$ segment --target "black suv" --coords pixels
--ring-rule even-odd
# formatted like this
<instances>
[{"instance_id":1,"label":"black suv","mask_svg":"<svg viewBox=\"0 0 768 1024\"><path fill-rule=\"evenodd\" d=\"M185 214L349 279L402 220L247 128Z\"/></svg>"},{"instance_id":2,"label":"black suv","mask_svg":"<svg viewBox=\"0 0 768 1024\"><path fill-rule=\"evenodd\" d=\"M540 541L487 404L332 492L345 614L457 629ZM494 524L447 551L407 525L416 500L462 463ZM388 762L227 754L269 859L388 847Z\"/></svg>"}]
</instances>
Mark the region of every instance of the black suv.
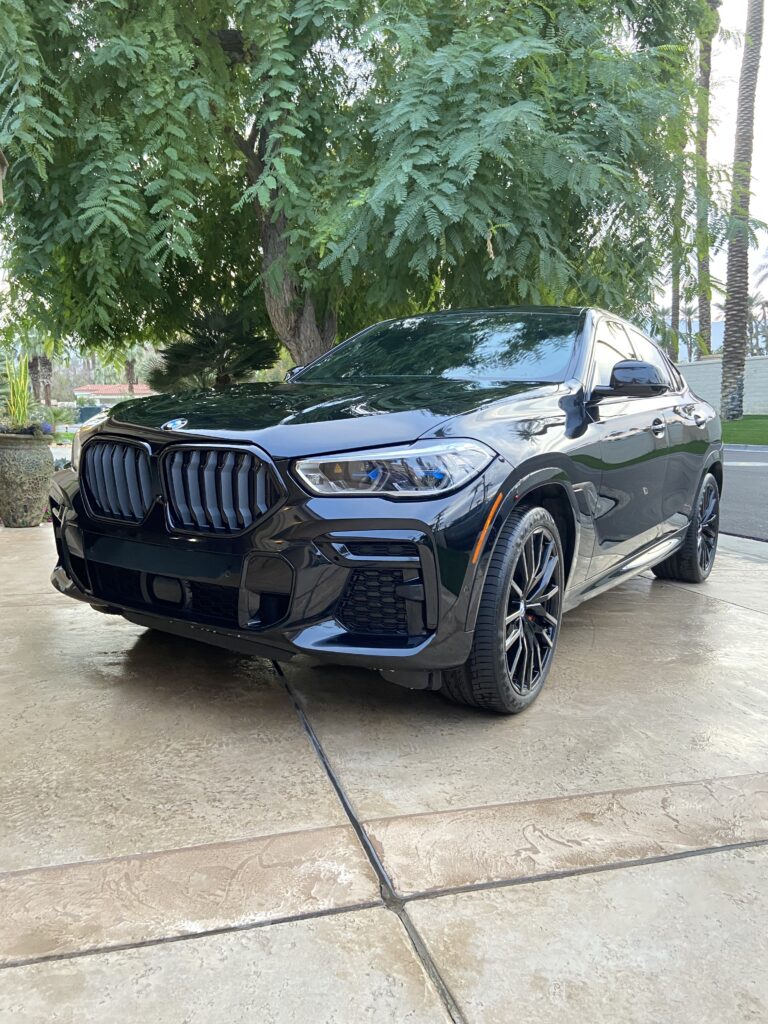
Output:
<instances>
[{"instance_id":1,"label":"black suv","mask_svg":"<svg viewBox=\"0 0 768 1024\"><path fill-rule=\"evenodd\" d=\"M675 367L643 333L614 315L592 308L537 307L446 312L393 320L369 327L280 383L255 384L178 396L163 395L120 405L100 422L82 430L73 449L73 468L57 473L50 498L59 560L51 579L59 591L142 625L279 661L300 654L377 669L388 679L409 687L438 689L456 701L506 713L523 710L539 693L552 662L563 612L650 566L659 577L699 582L708 576L715 558L723 468L720 423L712 408L692 393Z\"/></svg>"}]
</instances>

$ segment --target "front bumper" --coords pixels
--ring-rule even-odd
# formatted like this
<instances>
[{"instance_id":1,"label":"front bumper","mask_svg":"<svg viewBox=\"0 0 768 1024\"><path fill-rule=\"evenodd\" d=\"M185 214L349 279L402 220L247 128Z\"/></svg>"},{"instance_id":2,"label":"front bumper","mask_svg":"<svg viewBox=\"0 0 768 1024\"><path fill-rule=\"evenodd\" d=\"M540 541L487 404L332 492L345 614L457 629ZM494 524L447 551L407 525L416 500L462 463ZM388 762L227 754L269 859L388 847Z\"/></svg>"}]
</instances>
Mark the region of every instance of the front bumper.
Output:
<instances>
[{"instance_id":1,"label":"front bumper","mask_svg":"<svg viewBox=\"0 0 768 1024\"><path fill-rule=\"evenodd\" d=\"M89 513L73 470L57 472L51 491L51 509L59 559L51 580L56 589L103 612L116 613L135 623L254 655L285 661L300 653L339 663L358 665L404 675L405 685L436 685L429 675L464 662L470 651L477 580L484 573L485 557L474 566L471 555L489 508L501 485L500 470L493 464L470 488L435 501L401 502L380 498L311 498L289 479L286 500L275 512L239 536L191 536L173 531L161 503L140 526L100 520Z\"/></svg>"}]
</instances>

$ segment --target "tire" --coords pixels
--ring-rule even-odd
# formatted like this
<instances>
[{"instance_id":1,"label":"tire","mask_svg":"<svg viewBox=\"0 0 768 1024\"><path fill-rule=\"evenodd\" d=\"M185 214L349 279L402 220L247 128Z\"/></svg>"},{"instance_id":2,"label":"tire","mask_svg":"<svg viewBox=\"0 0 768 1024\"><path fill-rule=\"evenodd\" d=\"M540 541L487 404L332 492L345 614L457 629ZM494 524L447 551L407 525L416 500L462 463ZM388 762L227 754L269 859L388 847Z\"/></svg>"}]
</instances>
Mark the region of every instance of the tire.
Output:
<instances>
[{"instance_id":1,"label":"tire","mask_svg":"<svg viewBox=\"0 0 768 1024\"><path fill-rule=\"evenodd\" d=\"M693 513L682 546L666 559L651 568L657 578L665 580L675 580L698 584L704 582L710 575L716 555L719 532L719 517L720 491L715 477L710 473L705 473L696 496Z\"/></svg>"},{"instance_id":2,"label":"tire","mask_svg":"<svg viewBox=\"0 0 768 1024\"><path fill-rule=\"evenodd\" d=\"M561 624L564 569L562 545L555 521L545 509L538 507L521 507L512 512L502 530L493 552L482 592L470 656L464 666L444 672L441 693L451 701L504 714L516 714L528 707L540 693L552 663Z\"/></svg>"}]
</instances>

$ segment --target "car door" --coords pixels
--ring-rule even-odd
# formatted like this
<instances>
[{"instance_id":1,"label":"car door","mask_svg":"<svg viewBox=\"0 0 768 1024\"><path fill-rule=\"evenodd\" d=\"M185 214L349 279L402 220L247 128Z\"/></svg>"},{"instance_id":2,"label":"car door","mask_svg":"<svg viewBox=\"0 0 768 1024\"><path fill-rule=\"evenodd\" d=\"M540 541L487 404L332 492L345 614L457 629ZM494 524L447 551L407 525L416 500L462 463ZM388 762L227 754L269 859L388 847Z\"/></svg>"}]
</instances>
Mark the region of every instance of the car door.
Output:
<instances>
[{"instance_id":1,"label":"car door","mask_svg":"<svg viewBox=\"0 0 768 1024\"><path fill-rule=\"evenodd\" d=\"M600 448L601 472L598 503L595 512L595 545L590 575L600 575L660 538L664 489L667 470L668 443L663 396L639 397L608 395L590 404L590 412L600 426ZM594 339L590 387L610 385L612 367L621 360L639 358L623 325L607 318L598 322Z\"/></svg>"},{"instance_id":2,"label":"car door","mask_svg":"<svg viewBox=\"0 0 768 1024\"><path fill-rule=\"evenodd\" d=\"M631 339L640 359L654 364L669 385L669 391L663 398L663 412L667 428L669 451L666 476L662 499L662 534L669 535L686 527L703 470L704 458L708 449L708 427L713 414L711 407L697 398L687 387L680 374L651 340L630 329Z\"/></svg>"}]
</instances>

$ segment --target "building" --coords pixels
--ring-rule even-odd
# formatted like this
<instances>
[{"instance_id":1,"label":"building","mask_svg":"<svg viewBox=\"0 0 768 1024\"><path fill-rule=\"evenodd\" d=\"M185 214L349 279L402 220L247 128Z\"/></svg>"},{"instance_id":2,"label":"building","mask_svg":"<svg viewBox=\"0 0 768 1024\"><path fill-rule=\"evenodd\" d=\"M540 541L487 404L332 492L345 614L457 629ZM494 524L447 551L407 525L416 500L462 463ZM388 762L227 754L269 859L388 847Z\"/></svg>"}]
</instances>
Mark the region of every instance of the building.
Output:
<instances>
[{"instance_id":1,"label":"building","mask_svg":"<svg viewBox=\"0 0 768 1024\"><path fill-rule=\"evenodd\" d=\"M129 387L127 383L119 383L117 384L92 384L79 386L73 389L77 399L85 400L89 406L100 406L109 408L120 402L133 398L140 398L147 397L157 393L143 383L135 383L132 396L129 392Z\"/></svg>"}]
</instances>

